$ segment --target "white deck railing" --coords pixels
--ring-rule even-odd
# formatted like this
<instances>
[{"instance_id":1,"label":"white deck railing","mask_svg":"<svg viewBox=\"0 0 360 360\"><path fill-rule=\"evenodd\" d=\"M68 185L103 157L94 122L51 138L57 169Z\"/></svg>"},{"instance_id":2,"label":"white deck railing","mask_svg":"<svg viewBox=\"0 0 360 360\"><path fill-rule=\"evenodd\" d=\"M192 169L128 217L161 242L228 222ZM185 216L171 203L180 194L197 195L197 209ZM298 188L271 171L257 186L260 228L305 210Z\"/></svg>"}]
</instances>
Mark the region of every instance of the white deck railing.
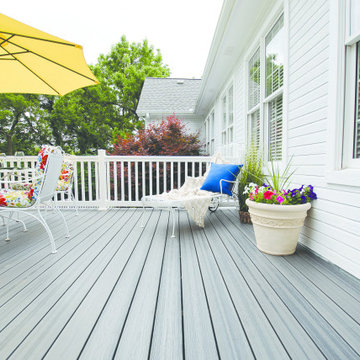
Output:
<instances>
[{"instance_id":1,"label":"white deck railing","mask_svg":"<svg viewBox=\"0 0 360 360\"><path fill-rule=\"evenodd\" d=\"M108 156L104 150L99 150L96 156L74 156L76 162L75 169L73 191L79 207L96 207L102 209L119 206L141 206L141 196L157 194L179 187L183 184L186 176L200 176L205 172L209 165L211 158L202 156L195 157L191 156ZM37 156L26 156L20 159L9 155L6 159L8 168L15 166L29 170L24 172L30 181L32 174L31 169L34 169ZM74 204L63 198L59 200L59 205L71 208ZM8 171L0 169L0 178ZM12 176L10 180L16 181L16 176Z\"/></svg>"}]
</instances>

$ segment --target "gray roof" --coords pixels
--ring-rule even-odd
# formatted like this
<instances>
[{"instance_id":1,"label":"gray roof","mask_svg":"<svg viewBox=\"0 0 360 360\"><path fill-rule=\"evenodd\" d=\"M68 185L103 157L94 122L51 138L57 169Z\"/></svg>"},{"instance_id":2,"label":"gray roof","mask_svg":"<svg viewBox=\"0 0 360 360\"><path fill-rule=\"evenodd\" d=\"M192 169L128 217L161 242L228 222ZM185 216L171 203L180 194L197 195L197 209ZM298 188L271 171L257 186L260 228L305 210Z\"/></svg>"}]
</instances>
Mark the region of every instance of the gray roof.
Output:
<instances>
[{"instance_id":1,"label":"gray roof","mask_svg":"<svg viewBox=\"0 0 360 360\"><path fill-rule=\"evenodd\" d=\"M196 102L200 91L201 79L164 78L146 78L144 82L137 109L137 114L140 115L148 113L173 113L190 114L194 113Z\"/></svg>"}]
</instances>

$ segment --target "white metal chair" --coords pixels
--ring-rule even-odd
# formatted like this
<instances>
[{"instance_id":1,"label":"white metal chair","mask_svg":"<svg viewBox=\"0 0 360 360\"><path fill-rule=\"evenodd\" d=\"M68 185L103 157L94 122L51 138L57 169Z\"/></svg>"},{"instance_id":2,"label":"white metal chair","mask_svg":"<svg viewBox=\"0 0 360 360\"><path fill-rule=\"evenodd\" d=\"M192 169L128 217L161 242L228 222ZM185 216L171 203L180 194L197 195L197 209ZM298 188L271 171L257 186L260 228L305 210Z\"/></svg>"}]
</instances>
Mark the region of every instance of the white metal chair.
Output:
<instances>
[{"instance_id":1,"label":"white metal chair","mask_svg":"<svg viewBox=\"0 0 360 360\"><path fill-rule=\"evenodd\" d=\"M53 201L63 160L63 153L60 147L45 146L39 154L36 177L32 179L31 187L24 190L16 190L12 189L4 190L0 190L0 215L7 218L7 236L6 240L9 241L9 222L12 218L14 213L21 212L30 216L38 220L45 229L50 239L52 253L56 252L55 240L50 229L40 211L40 205L51 206L60 216L64 223L66 231L66 236L69 237L69 230L65 218ZM36 210L35 214L28 210Z\"/></svg>"}]
</instances>

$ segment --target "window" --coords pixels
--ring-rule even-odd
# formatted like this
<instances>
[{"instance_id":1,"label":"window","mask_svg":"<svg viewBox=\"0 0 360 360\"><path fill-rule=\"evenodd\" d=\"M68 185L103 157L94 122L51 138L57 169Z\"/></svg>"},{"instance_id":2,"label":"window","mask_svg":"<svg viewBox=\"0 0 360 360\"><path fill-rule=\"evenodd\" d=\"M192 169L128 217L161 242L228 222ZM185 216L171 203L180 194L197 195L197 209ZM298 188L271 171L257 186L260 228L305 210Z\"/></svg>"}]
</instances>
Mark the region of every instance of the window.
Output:
<instances>
[{"instance_id":1,"label":"window","mask_svg":"<svg viewBox=\"0 0 360 360\"><path fill-rule=\"evenodd\" d=\"M357 0L348 0L347 5L347 13L345 35L346 68L345 81L345 92L344 131L343 154L343 168L354 167L360 167L360 15L360 2Z\"/></svg>"},{"instance_id":2,"label":"window","mask_svg":"<svg viewBox=\"0 0 360 360\"><path fill-rule=\"evenodd\" d=\"M228 145L233 143L234 137L234 121L233 98L233 86L231 85L226 92L222 100L222 134L221 132L222 144L223 146Z\"/></svg>"},{"instance_id":3,"label":"window","mask_svg":"<svg viewBox=\"0 0 360 360\"><path fill-rule=\"evenodd\" d=\"M222 145L226 145L227 143L226 129L227 121L227 109L226 102L227 104L226 97L225 95L222 100L222 131L221 135L222 141Z\"/></svg>"},{"instance_id":4,"label":"window","mask_svg":"<svg viewBox=\"0 0 360 360\"><path fill-rule=\"evenodd\" d=\"M215 126L214 111L213 111L210 116L210 149L209 151L211 155L213 155L215 150L215 133L214 128Z\"/></svg>"},{"instance_id":5,"label":"window","mask_svg":"<svg viewBox=\"0 0 360 360\"><path fill-rule=\"evenodd\" d=\"M214 111L212 111L205 121L204 126L205 134L206 152L211 155L213 155L214 151L215 140L214 135L215 134L214 129L214 120L215 122L214 115Z\"/></svg>"},{"instance_id":6,"label":"window","mask_svg":"<svg viewBox=\"0 0 360 360\"><path fill-rule=\"evenodd\" d=\"M356 67L357 71L356 76L356 85L355 104L354 129L354 146L353 157L359 160L360 156L360 42L358 42L357 45L357 53L356 58L357 56Z\"/></svg>"},{"instance_id":7,"label":"window","mask_svg":"<svg viewBox=\"0 0 360 360\"><path fill-rule=\"evenodd\" d=\"M283 87L284 71L283 67L284 61L284 20L282 15L265 38L266 84L266 96L265 100L267 109L268 147L268 153L271 155L273 160L282 160L283 108Z\"/></svg>"},{"instance_id":8,"label":"window","mask_svg":"<svg viewBox=\"0 0 360 360\"><path fill-rule=\"evenodd\" d=\"M248 62L248 108L247 117L248 141L260 149L261 139L266 144L264 149L268 155L268 160L272 156L273 160L282 161L283 145L283 94L284 72L284 18L282 14L263 40L262 46L257 49Z\"/></svg>"},{"instance_id":9,"label":"window","mask_svg":"<svg viewBox=\"0 0 360 360\"><path fill-rule=\"evenodd\" d=\"M255 53L251 58L249 62L248 71L248 132L248 136L249 142L255 146L258 150L260 146L260 48L258 48Z\"/></svg>"}]
</instances>

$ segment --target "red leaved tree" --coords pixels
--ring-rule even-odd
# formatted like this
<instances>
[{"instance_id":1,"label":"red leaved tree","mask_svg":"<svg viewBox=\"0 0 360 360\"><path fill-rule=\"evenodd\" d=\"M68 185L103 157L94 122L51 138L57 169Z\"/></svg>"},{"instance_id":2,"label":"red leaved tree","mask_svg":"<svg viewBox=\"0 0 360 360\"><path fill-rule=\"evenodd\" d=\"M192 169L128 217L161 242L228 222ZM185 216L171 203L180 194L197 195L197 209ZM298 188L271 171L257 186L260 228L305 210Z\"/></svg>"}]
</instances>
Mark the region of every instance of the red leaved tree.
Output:
<instances>
[{"instance_id":1,"label":"red leaved tree","mask_svg":"<svg viewBox=\"0 0 360 360\"><path fill-rule=\"evenodd\" d=\"M114 150L108 155L139 156L197 156L201 154L201 149L203 145L199 139L199 133L192 134L188 132L184 123L174 115L170 115L164 120L157 124L152 124L145 128L140 129L136 134L129 135L125 138L118 138L114 144ZM173 166L173 179L170 178L171 174L171 163L162 163L161 167L156 172L156 163L148 163L145 169L140 163L130 162L125 162L123 172L121 168L121 163L117 163L118 185L120 182L122 173L126 185L129 180L129 165L130 167L132 193L129 195L128 186L125 186L125 200L134 199L135 195L135 183L134 179L136 170L135 167L138 166L137 172L141 178L138 182L141 184L144 177L145 181L145 190L140 185L139 194L139 199L143 195L157 192L156 185L156 177L159 176L160 188L160 192L169 190L169 184L173 183L174 188L178 186L178 181L183 182L185 171L185 166L189 166L190 171L191 164L176 162ZM150 177L153 185L150 190ZM111 170L112 176L114 172L113 166ZM180 171L180 176L177 175ZM117 189L118 193L121 190Z\"/></svg>"},{"instance_id":2,"label":"red leaved tree","mask_svg":"<svg viewBox=\"0 0 360 360\"><path fill-rule=\"evenodd\" d=\"M199 156L202 145L199 139L199 133L189 134L184 123L174 115L169 116L158 124L152 124L146 128L140 129L136 135L130 135L124 139L118 138L114 145L114 150L110 155L152 155L156 156L160 155L169 156Z\"/></svg>"}]
</instances>

